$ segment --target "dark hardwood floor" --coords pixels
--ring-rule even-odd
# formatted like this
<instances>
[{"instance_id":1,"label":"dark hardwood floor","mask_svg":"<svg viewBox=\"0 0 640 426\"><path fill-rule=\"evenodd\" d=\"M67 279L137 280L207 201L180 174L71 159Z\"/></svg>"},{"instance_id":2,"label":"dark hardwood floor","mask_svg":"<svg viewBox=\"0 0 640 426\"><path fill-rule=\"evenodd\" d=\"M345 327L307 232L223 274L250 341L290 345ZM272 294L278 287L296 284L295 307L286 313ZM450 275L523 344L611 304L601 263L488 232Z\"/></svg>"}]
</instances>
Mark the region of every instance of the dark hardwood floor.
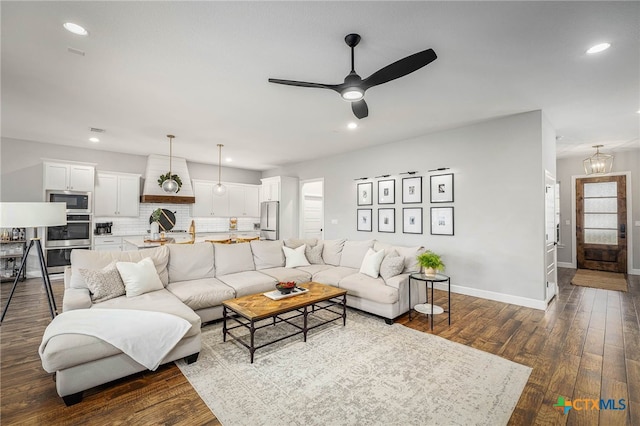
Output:
<instances>
[{"instance_id":1,"label":"dark hardwood floor","mask_svg":"<svg viewBox=\"0 0 640 426\"><path fill-rule=\"evenodd\" d=\"M618 425L640 425L640 276L629 276L630 290L626 293L572 286L570 280L576 270L559 269L560 293L546 312L452 293L452 324L448 327L445 315L437 316L433 334L533 367L533 371L509 423L514 425L545 424ZM193 425L220 424L174 364L164 365L154 372L140 373L85 392L84 401L67 408L56 393L52 376L42 369L38 349L43 332L50 319L41 280L32 279L20 284L0 331L0 421L3 425L26 424L66 425L137 424ZM553 407L560 395L570 399L625 399L626 410L570 410L566 416ZM410 323L406 314L396 322L429 333L428 317L417 314ZM63 286L61 281L53 281L56 300L61 305ZM0 287L2 306L6 301L12 283L3 283ZM446 304L446 293L436 291L436 304Z\"/></svg>"}]
</instances>

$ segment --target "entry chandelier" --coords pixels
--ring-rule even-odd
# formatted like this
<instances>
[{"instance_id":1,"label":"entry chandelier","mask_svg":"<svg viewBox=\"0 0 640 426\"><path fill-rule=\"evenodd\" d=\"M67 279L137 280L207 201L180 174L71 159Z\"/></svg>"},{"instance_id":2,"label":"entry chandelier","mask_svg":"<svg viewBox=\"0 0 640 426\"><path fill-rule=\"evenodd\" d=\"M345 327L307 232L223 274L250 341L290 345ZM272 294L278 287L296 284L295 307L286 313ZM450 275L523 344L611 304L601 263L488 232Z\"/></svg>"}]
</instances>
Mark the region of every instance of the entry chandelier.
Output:
<instances>
[{"instance_id":1,"label":"entry chandelier","mask_svg":"<svg viewBox=\"0 0 640 426\"><path fill-rule=\"evenodd\" d=\"M179 190L179 186L172 174L172 142L175 137L174 135L167 135L170 141L170 149L169 168L169 172L168 177L162 184L162 188L164 192L171 193L175 193Z\"/></svg>"},{"instance_id":2,"label":"entry chandelier","mask_svg":"<svg viewBox=\"0 0 640 426\"><path fill-rule=\"evenodd\" d=\"M585 173L588 175L595 174L601 174L610 173L612 169L613 162L614 156L610 154L606 154L600 153L599 148L603 147L603 145L594 145L593 148L596 148L596 153L591 156L587 158L583 161Z\"/></svg>"},{"instance_id":3,"label":"entry chandelier","mask_svg":"<svg viewBox=\"0 0 640 426\"><path fill-rule=\"evenodd\" d=\"M217 144L219 153L218 170L218 182L216 186L214 188L214 194L221 196L225 194L226 192L226 188L221 182L221 153L222 147L225 145L221 144Z\"/></svg>"}]
</instances>

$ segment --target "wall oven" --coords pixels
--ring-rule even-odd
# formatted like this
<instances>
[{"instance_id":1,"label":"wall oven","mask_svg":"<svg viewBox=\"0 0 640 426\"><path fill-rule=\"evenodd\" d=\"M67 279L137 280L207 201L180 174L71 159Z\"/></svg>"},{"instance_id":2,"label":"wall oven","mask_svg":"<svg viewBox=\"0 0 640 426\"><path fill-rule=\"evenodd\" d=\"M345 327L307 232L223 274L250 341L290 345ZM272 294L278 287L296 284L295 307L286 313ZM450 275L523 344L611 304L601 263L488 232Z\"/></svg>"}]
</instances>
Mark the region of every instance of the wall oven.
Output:
<instances>
[{"instance_id":1,"label":"wall oven","mask_svg":"<svg viewBox=\"0 0 640 426\"><path fill-rule=\"evenodd\" d=\"M47 227L45 238L45 253L47 268L50 273L64 272L65 266L70 265L70 254L73 249L90 249L92 238L92 218L91 214L67 214L67 225Z\"/></svg>"},{"instance_id":2,"label":"wall oven","mask_svg":"<svg viewBox=\"0 0 640 426\"><path fill-rule=\"evenodd\" d=\"M46 192L46 201L51 202L64 202L67 207L67 213L92 213L92 198L90 192L76 192L72 191L50 190Z\"/></svg>"}]
</instances>

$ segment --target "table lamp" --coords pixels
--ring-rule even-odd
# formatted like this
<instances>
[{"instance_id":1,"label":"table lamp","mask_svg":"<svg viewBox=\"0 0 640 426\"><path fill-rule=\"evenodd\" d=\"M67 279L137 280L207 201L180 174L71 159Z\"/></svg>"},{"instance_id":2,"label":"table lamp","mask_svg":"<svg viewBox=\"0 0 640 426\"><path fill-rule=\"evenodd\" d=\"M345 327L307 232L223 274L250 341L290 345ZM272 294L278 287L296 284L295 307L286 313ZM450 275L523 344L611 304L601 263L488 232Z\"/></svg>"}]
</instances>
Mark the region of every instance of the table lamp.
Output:
<instances>
[{"instance_id":1,"label":"table lamp","mask_svg":"<svg viewBox=\"0 0 640 426\"><path fill-rule=\"evenodd\" d=\"M40 238L37 237L37 227L43 227L65 225L67 224L66 208L66 203L32 202L0 202L0 227L5 228L35 228L34 238L31 238L27 249L22 258L21 265L13 284L7 303L2 312L0 319L1 324L4 318L15 291L21 274L26 267L27 258L31 248L35 246L38 256L45 290L47 294L50 311L53 320L55 316L56 306L44 256Z\"/></svg>"}]
</instances>

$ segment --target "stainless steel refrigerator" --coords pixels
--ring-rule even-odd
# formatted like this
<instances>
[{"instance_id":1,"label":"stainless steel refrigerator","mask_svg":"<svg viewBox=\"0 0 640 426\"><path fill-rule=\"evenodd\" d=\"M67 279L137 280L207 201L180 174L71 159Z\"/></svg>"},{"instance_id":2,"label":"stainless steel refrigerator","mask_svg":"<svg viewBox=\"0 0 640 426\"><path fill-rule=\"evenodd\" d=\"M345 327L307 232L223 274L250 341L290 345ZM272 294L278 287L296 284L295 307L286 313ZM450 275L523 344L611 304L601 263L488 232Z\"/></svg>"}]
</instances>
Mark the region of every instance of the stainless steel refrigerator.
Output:
<instances>
[{"instance_id":1,"label":"stainless steel refrigerator","mask_svg":"<svg viewBox=\"0 0 640 426\"><path fill-rule=\"evenodd\" d=\"M279 201L270 201L268 202L262 202L260 211L261 215L260 220L260 238L266 240L279 240Z\"/></svg>"}]
</instances>

